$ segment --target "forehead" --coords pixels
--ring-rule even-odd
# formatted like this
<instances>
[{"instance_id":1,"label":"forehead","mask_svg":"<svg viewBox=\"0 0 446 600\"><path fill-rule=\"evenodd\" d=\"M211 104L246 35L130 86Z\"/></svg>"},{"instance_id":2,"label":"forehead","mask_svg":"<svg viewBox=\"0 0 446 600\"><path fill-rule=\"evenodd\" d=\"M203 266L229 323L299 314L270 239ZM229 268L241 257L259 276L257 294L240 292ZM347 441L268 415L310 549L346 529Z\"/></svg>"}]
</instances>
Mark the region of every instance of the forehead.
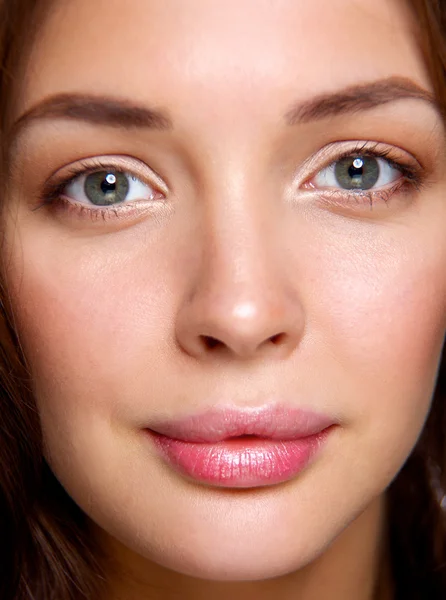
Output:
<instances>
[{"instance_id":1,"label":"forehead","mask_svg":"<svg viewBox=\"0 0 446 600\"><path fill-rule=\"evenodd\" d=\"M66 0L55 3L47 17L33 52L20 112L47 96L63 92L83 91L129 97L140 102L158 103L179 110L219 110L222 103L245 108L258 104L259 110L275 108L289 96L296 100L360 82L396 75L407 77L429 89L429 84L416 43L408 8L402 0L374 0L371 4L358 0L159 0Z\"/></svg>"}]
</instances>

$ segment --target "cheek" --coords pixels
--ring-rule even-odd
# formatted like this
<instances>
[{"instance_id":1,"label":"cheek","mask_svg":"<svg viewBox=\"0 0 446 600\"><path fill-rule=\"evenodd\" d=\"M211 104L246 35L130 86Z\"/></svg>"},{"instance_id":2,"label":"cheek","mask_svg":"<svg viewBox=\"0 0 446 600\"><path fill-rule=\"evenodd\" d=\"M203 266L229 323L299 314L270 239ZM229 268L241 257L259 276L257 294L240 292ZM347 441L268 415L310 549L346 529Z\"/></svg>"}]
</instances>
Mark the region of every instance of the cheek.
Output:
<instances>
[{"instance_id":1,"label":"cheek","mask_svg":"<svg viewBox=\"0 0 446 600\"><path fill-rule=\"evenodd\" d=\"M365 234L356 241L341 235L332 240L331 251L316 258L320 283L315 285L315 298L322 298L314 304L315 354L317 344L321 352L319 368L325 375L328 397L334 409L338 407L347 422L351 421L357 434L361 436L372 461L380 456L393 461L403 461L417 439L429 410L446 329L446 245L442 235L431 227L427 235L410 236L410 231L403 232L399 238Z\"/></svg>"},{"instance_id":2,"label":"cheek","mask_svg":"<svg viewBox=\"0 0 446 600\"><path fill-rule=\"evenodd\" d=\"M326 327L326 335L332 333L336 341L340 359L352 364L359 363L371 376L375 374L381 378L414 379L435 367L444 336L446 307L445 302L445 278L443 274L443 264L434 256L430 262L412 255L390 256L385 260L369 260L363 256L360 265L350 264L337 270L336 280L331 280L329 313L330 327Z\"/></svg>"},{"instance_id":3,"label":"cheek","mask_svg":"<svg viewBox=\"0 0 446 600\"><path fill-rule=\"evenodd\" d=\"M111 247L106 244L83 244L55 251L57 244L30 236L28 244L24 235L20 248L11 264L9 279L13 305L21 341L32 371L35 393L44 426L47 418L55 419L69 430L73 423L84 422L94 412L103 415L119 409L122 404L141 401L141 393L134 394L137 381L147 394L147 383L156 373L165 353L165 339L171 336L173 304L178 294L175 287L175 268L168 266L148 249L142 251L143 241L134 241L133 249L125 243Z\"/></svg>"}]
</instances>

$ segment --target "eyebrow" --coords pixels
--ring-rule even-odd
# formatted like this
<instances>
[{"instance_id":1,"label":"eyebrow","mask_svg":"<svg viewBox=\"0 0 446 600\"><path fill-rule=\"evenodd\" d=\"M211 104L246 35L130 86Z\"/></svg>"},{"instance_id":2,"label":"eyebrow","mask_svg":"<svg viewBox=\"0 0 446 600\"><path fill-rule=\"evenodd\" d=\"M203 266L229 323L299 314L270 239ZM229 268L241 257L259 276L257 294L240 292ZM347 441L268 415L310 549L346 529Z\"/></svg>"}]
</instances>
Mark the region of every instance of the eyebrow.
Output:
<instances>
[{"instance_id":1,"label":"eyebrow","mask_svg":"<svg viewBox=\"0 0 446 600\"><path fill-rule=\"evenodd\" d=\"M347 114L351 114L371 109L375 107L402 99L413 99L426 101L439 111L439 106L433 94L429 92L408 78L394 76L367 83L350 86L338 92L321 94L305 102L299 104L288 111L285 116L286 122L291 125L309 122Z\"/></svg>"},{"instance_id":2,"label":"eyebrow","mask_svg":"<svg viewBox=\"0 0 446 600\"><path fill-rule=\"evenodd\" d=\"M144 128L162 131L173 130L173 121L165 110L137 105L130 101L112 97L74 93L64 93L48 97L26 111L13 125L10 136L11 141L19 135L22 130L34 121L58 119L65 119L128 129L133 128ZM285 121L289 126L367 110L400 99L414 99L426 101L439 111L435 96L406 77L391 77L372 82L350 86L334 93L325 93L298 104L285 113Z\"/></svg>"},{"instance_id":3,"label":"eyebrow","mask_svg":"<svg viewBox=\"0 0 446 600\"><path fill-rule=\"evenodd\" d=\"M81 121L98 125L105 125L127 129L132 128L145 128L159 130L169 130L173 128L172 121L166 112L155 108L149 108L141 105L137 105L128 100L104 96L74 93L63 93L46 98L28 110L16 120L12 127L11 138L15 138L24 129L34 121L59 119Z\"/></svg>"}]
</instances>

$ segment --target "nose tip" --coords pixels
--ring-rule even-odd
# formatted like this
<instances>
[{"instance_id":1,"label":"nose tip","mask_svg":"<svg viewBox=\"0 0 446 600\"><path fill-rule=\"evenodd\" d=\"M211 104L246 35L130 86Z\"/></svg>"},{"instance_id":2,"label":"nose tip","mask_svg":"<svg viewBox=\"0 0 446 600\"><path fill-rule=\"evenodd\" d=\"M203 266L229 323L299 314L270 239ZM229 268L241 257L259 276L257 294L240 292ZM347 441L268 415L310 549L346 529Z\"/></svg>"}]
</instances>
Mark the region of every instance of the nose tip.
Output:
<instances>
[{"instance_id":1,"label":"nose tip","mask_svg":"<svg viewBox=\"0 0 446 600\"><path fill-rule=\"evenodd\" d=\"M204 358L223 354L235 358L247 360L263 356L283 358L289 355L298 344L303 328L302 314L298 306L287 298L270 292L258 296L254 299L236 301L228 295L217 297L195 297L184 311L177 327L177 338L184 351L196 358Z\"/></svg>"}]
</instances>

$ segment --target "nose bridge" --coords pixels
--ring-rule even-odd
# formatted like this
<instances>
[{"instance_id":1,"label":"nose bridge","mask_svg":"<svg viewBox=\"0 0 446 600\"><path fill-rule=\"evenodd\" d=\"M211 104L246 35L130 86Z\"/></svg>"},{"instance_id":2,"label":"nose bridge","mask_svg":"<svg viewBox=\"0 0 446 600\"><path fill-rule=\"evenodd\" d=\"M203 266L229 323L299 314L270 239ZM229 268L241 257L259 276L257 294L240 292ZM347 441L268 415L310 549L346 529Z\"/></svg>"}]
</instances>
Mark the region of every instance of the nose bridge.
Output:
<instances>
[{"instance_id":1,"label":"nose bridge","mask_svg":"<svg viewBox=\"0 0 446 600\"><path fill-rule=\"evenodd\" d=\"M195 356L207 356L218 349L240 358L251 358L273 349L278 355L289 351L296 343L302 329L302 313L286 275L287 270L280 263L280 236L281 208L256 174L248 168L233 168L225 175L220 165L218 173L208 180L202 191L202 260L191 282L177 319L177 336L182 347Z\"/></svg>"},{"instance_id":2,"label":"nose bridge","mask_svg":"<svg viewBox=\"0 0 446 600\"><path fill-rule=\"evenodd\" d=\"M215 283L219 285L218 280L227 279L227 284L238 286L245 284L245 292L249 294L249 288L265 276L268 261L271 257L269 251L275 228L274 218L277 213L268 206L268 201L263 197L263 193L256 181L245 172L231 173L224 174L220 169L217 181L208 188L204 202L204 237L205 241L204 268L208 276L214 275ZM267 228L265 216L269 211L270 217ZM227 183L224 187L220 184L222 179Z\"/></svg>"},{"instance_id":3,"label":"nose bridge","mask_svg":"<svg viewBox=\"0 0 446 600\"><path fill-rule=\"evenodd\" d=\"M200 280L211 296L215 294L220 298L225 292L227 301L237 313L239 307L255 303L258 307L258 315L262 303L266 302L267 297L273 297L273 290L278 290L284 277L279 261L280 250L279 239L283 207L280 199L281 193L280 184L271 184L271 178L262 174L269 171L263 164L263 156L255 156L255 146L242 148L239 144L237 157L232 152L232 160L224 162L220 161L217 167L211 170L204 186L202 202L203 210L203 234L204 242L202 267Z\"/></svg>"}]
</instances>

